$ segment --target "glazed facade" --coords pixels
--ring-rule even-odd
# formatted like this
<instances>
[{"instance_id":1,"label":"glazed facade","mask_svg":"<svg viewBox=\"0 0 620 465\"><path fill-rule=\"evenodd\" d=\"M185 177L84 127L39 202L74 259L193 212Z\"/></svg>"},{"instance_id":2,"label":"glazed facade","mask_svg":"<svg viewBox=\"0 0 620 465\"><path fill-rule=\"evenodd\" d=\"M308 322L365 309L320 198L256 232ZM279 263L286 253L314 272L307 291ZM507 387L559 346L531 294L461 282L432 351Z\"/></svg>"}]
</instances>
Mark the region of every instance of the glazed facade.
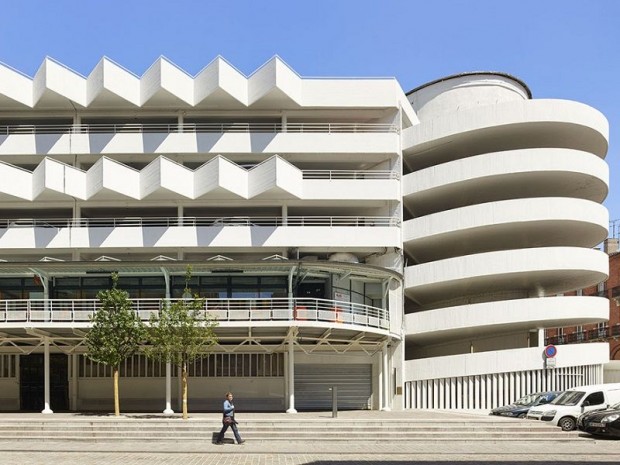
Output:
<instances>
[{"instance_id":1,"label":"glazed facade","mask_svg":"<svg viewBox=\"0 0 620 465\"><path fill-rule=\"evenodd\" d=\"M607 122L598 111L576 102L534 99L521 81L500 73L469 73L436 81L405 94L395 79L303 79L276 57L247 77L219 57L194 77L161 58L139 77L104 58L86 78L47 58L33 79L2 65L0 71L0 410L106 410L111 404L110 370L86 358L83 340L97 307L96 292L110 287L110 272L117 271L140 316L145 320L167 300L182 298L186 266L194 270L190 288L206 299L204 311L217 318L218 345L190 368L190 410L217 410L222 393L232 389L245 410L331 409L330 386L338 386L340 408L356 409L447 408L491 408L546 383L560 387L598 381L609 352L605 343L562 351L553 370L544 368L541 356L544 328L607 321L606 298L558 295L595 284L608 276L606 255L592 248L607 236L607 211L600 205L608 191ZM122 409L173 412L178 402L178 375L172 368L136 355L121 368Z\"/></svg>"}]
</instances>

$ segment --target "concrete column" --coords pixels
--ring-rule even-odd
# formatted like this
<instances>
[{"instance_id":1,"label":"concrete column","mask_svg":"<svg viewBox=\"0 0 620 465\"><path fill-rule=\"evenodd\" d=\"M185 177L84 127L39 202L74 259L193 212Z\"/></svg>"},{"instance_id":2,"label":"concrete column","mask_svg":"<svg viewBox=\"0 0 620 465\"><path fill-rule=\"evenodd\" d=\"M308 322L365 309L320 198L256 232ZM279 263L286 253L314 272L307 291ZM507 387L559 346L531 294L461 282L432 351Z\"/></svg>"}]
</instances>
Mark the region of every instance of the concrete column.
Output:
<instances>
[{"instance_id":1,"label":"concrete column","mask_svg":"<svg viewBox=\"0 0 620 465\"><path fill-rule=\"evenodd\" d=\"M379 366L378 381L378 406L379 410L383 410L384 386L383 377L384 379L384 369L383 364L382 362ZM426 409L426 406L422 407Z\"/></svg>"},{"instance_id":2,"label":"concrete column","mask_svg":"<svg viewBox=\"0 0 620 465\"><path fill-rule=\"evenodd\" d=\"M383 401L382 410L389 411L391 410L389 398L390 396L390 381L389 358L389 349L387 343L382 350L382 361L383 383Z\"/></svg>"},{"instance_id":3,"label":"concrete column","mask_svg":"<svg viewBox=\"0 0 620 465\"><path fill-rule=\"evenodd\" d=\"M184 207L181 205L180 204L177 208L178 226L183 226Z\"/></svg>"},{"instance_id":4,"label":"concrete column","mask_svg":"<svg viewBox=\"0 0 620 465\"><path fill-rule=\"evenodd\" d=\"M46 414L52 414L53 412L50 407L50 361L49 342L49 338L45 336L44 341L44 408L41 413Z\"/></svg>"},{"instance_id":5,"label":"concrete column","mask_svg":"<svg viewBox=\"0 0 620 465\"><path fill-rule=\"evenodd\" d=\"M288 399L289 397L288 373L288 353L286 352L283 354L284 358L284 399Z\"/></svg>"},{"instance_id":6,"label":"concrete column","mask_svg":"<svg viewBox=\"0 0 620 465\"><path fill-rule=\"evenodd\" d=\"M295 408L295 401L294 374L294 342L292 338L288 343L288 381L289 407L285 413L297 413L297 410Z\"/></svg>"},{"instance_id":7,"label":"concrete column","mask_svg":"<svg viewBox=\"0 0 620 465\"><path fill-rule=\"evenodd\" d=\"M173 414L174 412L171 407L171 366L170 362L166 362L166 407L163 413L166 414Z\"/></svg>"},{"instance_id":8,"label":"concrete column","mask_svg":"<svg viewBox=\"0 0 620 465\"><path fill-rule=\"evenodd\" d=\"M544 347L545 345L545 330L543 329L539 329L538 332L538 347Z\"/></svg>"},{"instance_id":9,"label":"concrete column","mask_svg":"<svg viewBox=\"0 0 620 465\"><path fill-rule=\"evenodd\" d=\"M73 213L73 219L76 220L80 220L81 218L81 206L74 202ZM76 249L72 249L72 261L79 261L80 259L80 254L78 250ZM75 166L78 167L80 166ZM71 233L71 228L70 231Z\"/></svg>"},{"instance_id":10,"label":"concrete column","mask_svg":"<svg viewBox=\"0 0 620 465\"><path fill-rule=\"evenodd\" d=\"M295 268L291 267L289 271L288 280L288 290L287 294L288 298L288 307L289 319L292 321L294 318L294 303L293 286L292 282Z\"/></svg>"},{"instance_id":11,"label":"concrete column","mask_svg":"<svg viewBox=\"0 0 620 465\"><path fill-rule=\"evenodd\" d=\"M178 131L176 132L183 132L182 128L184 123L184 115L183 113L179 113L177 121L178 127Z\"/></svg>"},{"instance_id":12,"label":"concrete column","mask_svg":"<svg viewBox=\"0 0 620 465\"><path fill-rule=\"evenodd\" d=\"M282 209L281 213L282 219L282 225L285 226L288 224L288 207L285 203L285 205L282 205Z\"/></svg>"},{"instance_id":13,"label":"concrete column","mask_svg":"<svg viewBox=\"0 0 620 465\"><path fill-rule=\"evenodd\" d=\"M283 112L281 121L282 127L282 132L287 132L287 114Z\"/></svg>"}]
</instances>

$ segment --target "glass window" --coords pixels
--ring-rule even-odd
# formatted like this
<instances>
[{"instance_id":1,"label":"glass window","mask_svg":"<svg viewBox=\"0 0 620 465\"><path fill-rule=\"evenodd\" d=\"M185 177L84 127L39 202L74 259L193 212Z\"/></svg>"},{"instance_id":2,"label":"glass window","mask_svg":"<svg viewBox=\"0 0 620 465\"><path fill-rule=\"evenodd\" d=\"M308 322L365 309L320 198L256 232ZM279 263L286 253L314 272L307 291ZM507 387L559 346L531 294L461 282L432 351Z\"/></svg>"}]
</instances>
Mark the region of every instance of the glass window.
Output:
<instances>
[{"instance_id":1,"label":"glass window","mask_svg":"<svg viewBox=\"0 0 620 465\"><path fill-rule=\"evenodd\" d=\"M551 403L555 405L565 405L570 406L577 405L582 398L584 397L585 393L581 391L566 391L554 399Z\"/></svg>"},{"instance_id":2,"label":"glass window","mask_svg":"<svg viewBox=\"0 0 620 465\"><path fill-rule=\"evenodd\" d=\"M599 391L600 392L595 392L587 396L583 403L584 407L585 406L587 402L587 405L599 405L604 403L605 401L604 397L603 392Z\"/></svg>"}]
</instances>

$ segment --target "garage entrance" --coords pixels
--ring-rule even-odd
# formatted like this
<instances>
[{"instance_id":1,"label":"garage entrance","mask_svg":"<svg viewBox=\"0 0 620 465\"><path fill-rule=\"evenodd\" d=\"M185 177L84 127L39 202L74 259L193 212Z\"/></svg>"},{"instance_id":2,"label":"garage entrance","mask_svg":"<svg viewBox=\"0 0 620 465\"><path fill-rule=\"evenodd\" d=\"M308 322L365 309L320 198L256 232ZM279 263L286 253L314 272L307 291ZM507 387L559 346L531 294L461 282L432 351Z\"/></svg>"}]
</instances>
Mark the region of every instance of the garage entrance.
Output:
<instances>
[{"instance_id":1,"label":"garage entrance","mask_svg":"<svg viewBox=\"0 0 620 465\"><path fill-rule=\"evenodd\" d=\"M365 410L371 408L372 380L372 364L354 364L350 365L330 364L301 364L295 366L295 407L299 410L332 410L332 392L328 389L333 386L337 386L338 392L338 410Z\"/></svg>"}]
</instances>

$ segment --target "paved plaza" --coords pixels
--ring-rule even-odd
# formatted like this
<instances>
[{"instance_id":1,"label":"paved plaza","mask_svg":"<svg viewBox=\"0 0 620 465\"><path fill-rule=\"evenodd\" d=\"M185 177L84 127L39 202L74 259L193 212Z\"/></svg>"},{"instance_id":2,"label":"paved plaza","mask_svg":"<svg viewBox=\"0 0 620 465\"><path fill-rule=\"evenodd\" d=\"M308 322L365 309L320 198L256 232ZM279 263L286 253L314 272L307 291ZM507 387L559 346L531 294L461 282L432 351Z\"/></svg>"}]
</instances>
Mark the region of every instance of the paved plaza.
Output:
<instances>
[{"instance_id":1,"label":"paved plaza","mask_svg":"<svg viewBox=\"0 0 620 465\"><path fill-rule=\"evenodd\" d=\"M6 440L0 441L0 464L23 465L44 464L48 465L73 464L113 465L206 464L265 464L323 464L332 463L345 465L358 463L387 465L401 463L412 463L430 465L435 463L484 464L498 463L510 465L532 462L548 464L577 463L620 463L620 441L593 438L582 434L567 442L506 440L448 441L444 440L414 441L356 441L343 436L329 441L249 441L242 445L235 445L229 434L224 445L214 445L209 436L203 441L186 441L128 442ZM341 412L339 417L368 419L369 415L378 418L394 418L394 422L413 415L428 417L434 415L445 420L480 419L479 414L444 412ZM323 412L293 416L301 422L324 420L329 422L330 414ZM289 422L291 414L245 414L245 418L286 418ZM40 418L40 414L0 414L4 419ZM50 421L67 422L79 416L72 414L54 414ZM205 418L218 414L196 414L193 418ZM128 422L136 416L127 415Z\"/></svg>"}]
</instances>

